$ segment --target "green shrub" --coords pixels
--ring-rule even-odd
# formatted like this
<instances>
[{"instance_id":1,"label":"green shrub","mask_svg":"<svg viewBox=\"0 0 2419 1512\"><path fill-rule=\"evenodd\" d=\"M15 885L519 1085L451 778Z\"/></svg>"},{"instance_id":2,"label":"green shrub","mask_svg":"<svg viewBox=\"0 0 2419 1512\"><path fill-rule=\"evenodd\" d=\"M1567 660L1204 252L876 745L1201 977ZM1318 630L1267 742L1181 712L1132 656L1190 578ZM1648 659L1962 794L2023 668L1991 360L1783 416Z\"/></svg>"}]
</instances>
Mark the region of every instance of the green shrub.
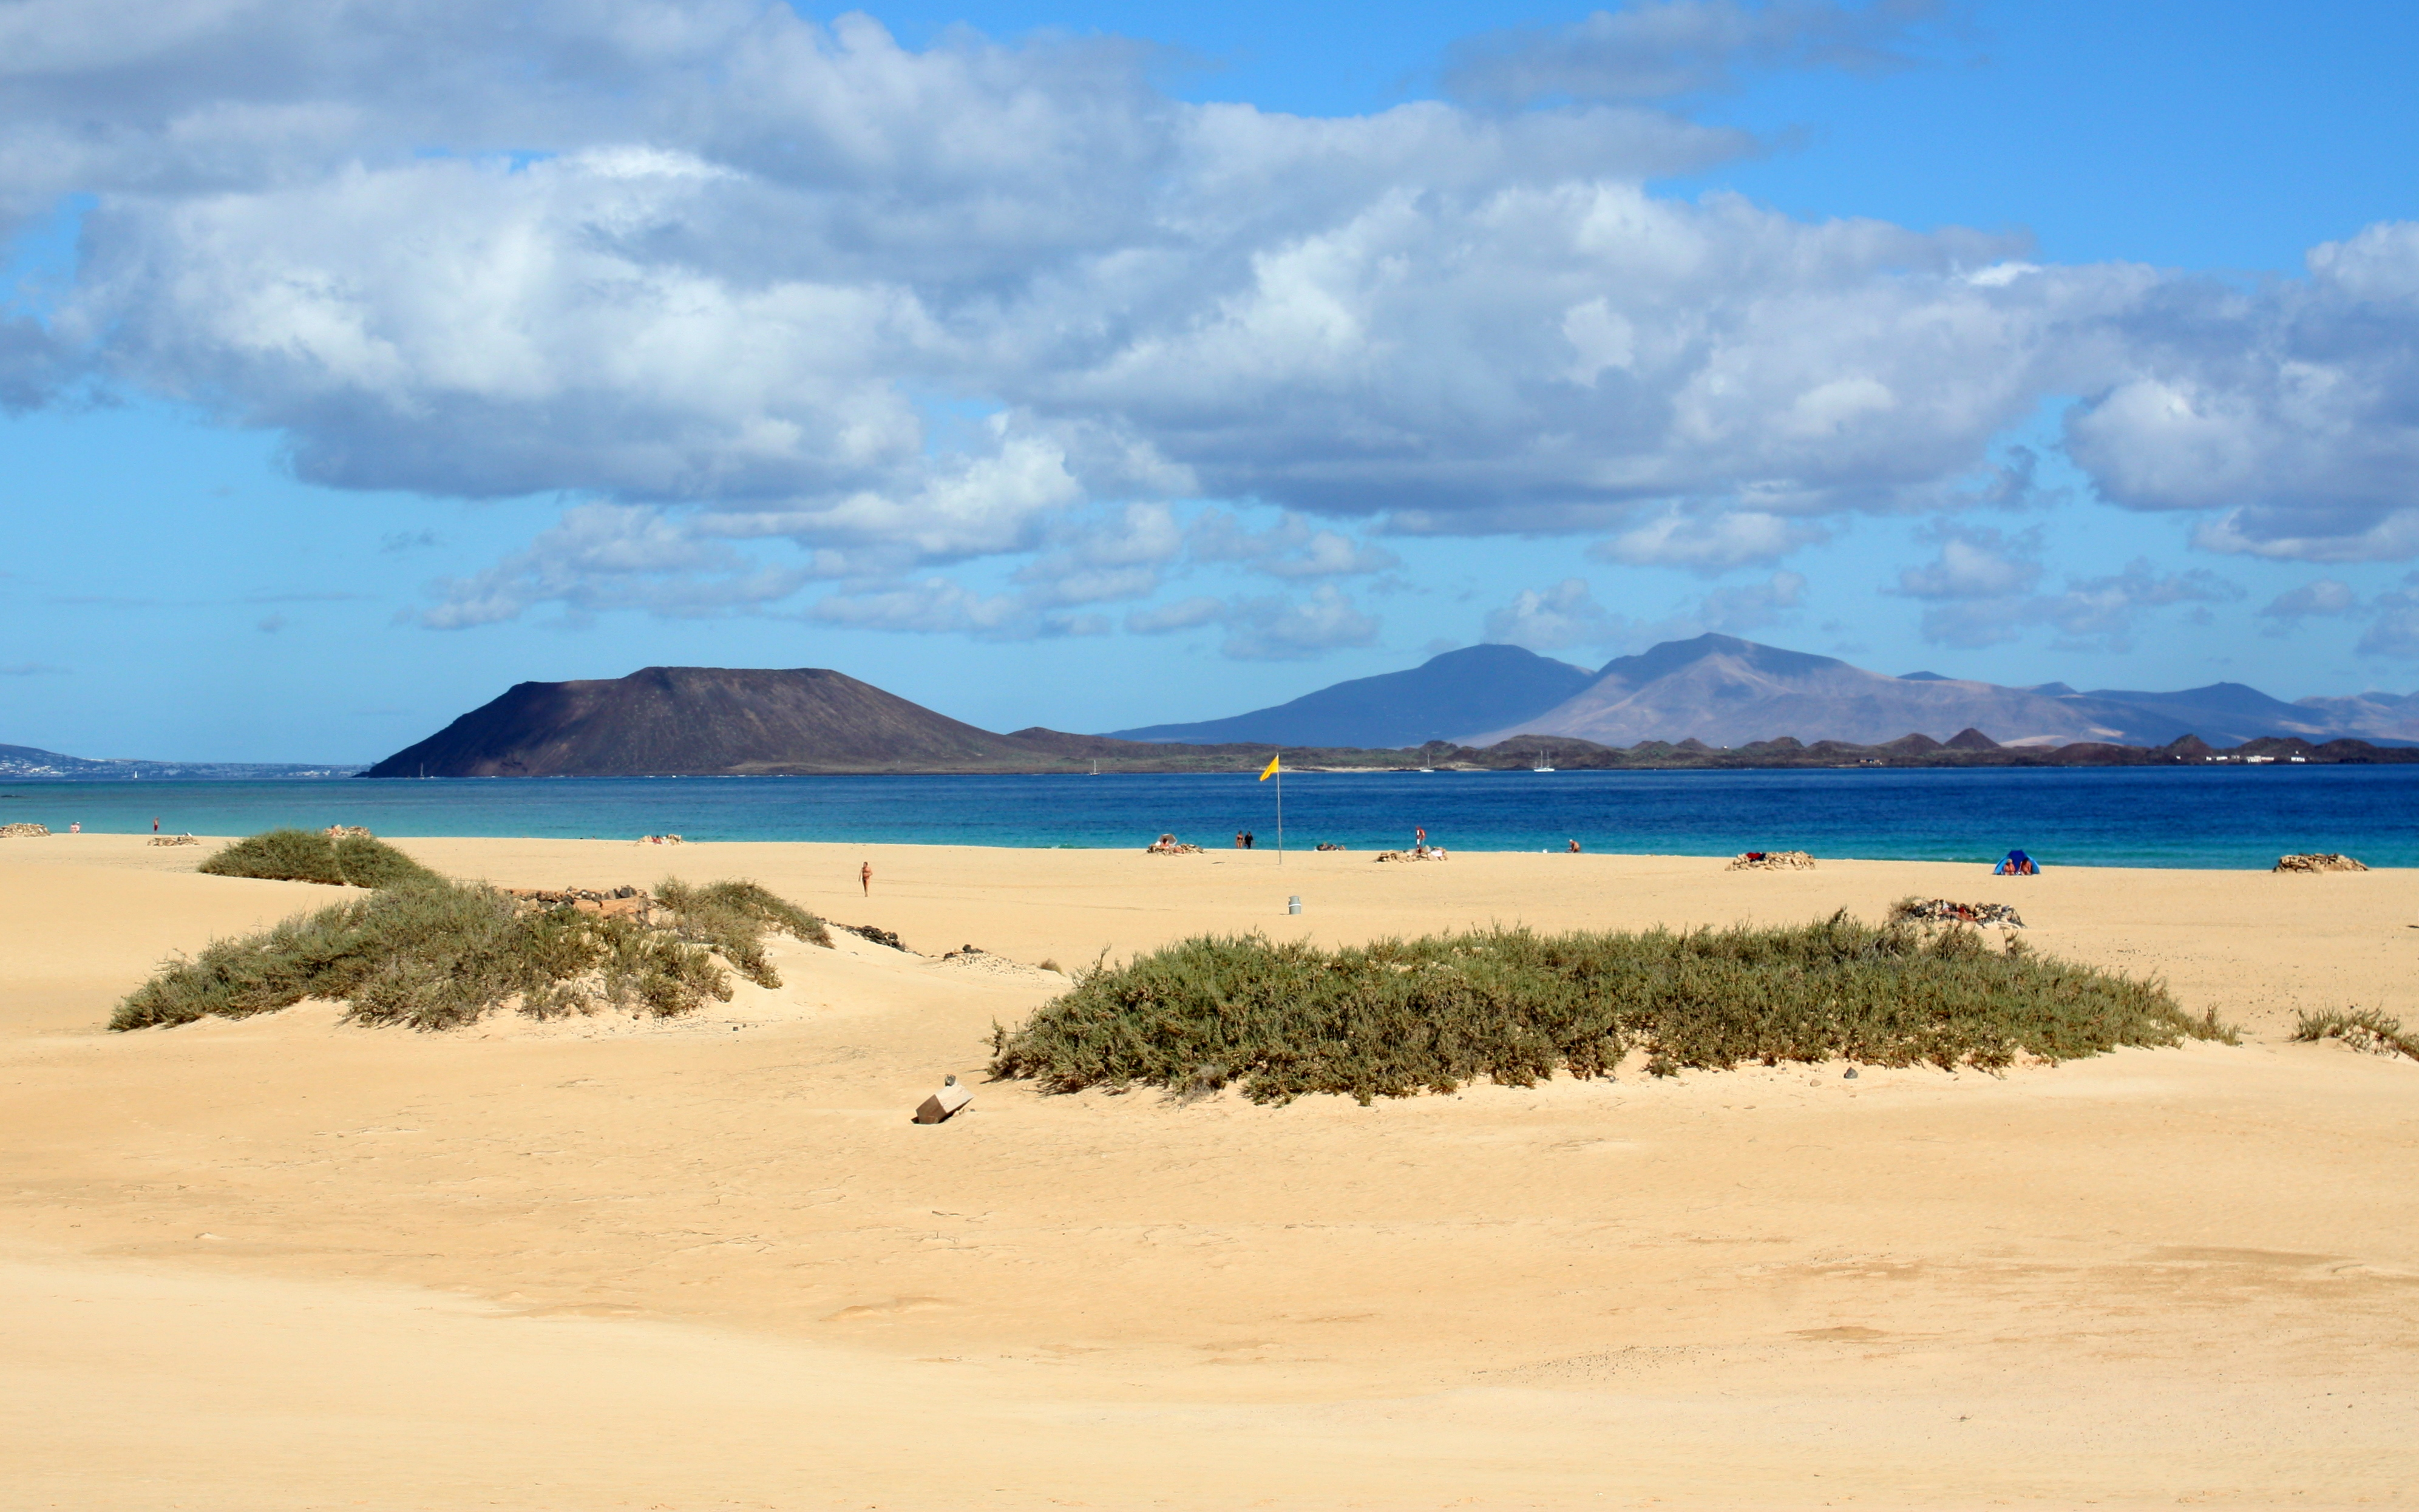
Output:
<instances>
[{"instance_id":1,"label":"green shrub","mask_svg":"<svg viewBox=\"0 0 2419 1512\"><path fill-rule=\"evenodd\" d=\"M231 842L201 863L198 871L216 875L310 882L376 888L431 879L436 875L393 846L366 836L349 835L339 838L295 828L281 828Z\"/></svg>"},{"instance_id":2,"label":"green shrub","mask_svg":"<svg viewBox=\"0 0 2419 1512\"><path fill-rule=\"evenodd\" d=\"M779 985L760 943L768 926L813 939L822 921L748 883L681 890L704 924L685 917L676 928L652 928L629 918L604 918L565 907L529 911L493 888L424 875L287 921L249 938L214 942L193 959L173 962L122 1002L110 1024L117 1031L184 1023L208 1015L238 1017L283 1009L308 997L347 1001L350 1021L433 1029L464 1026L507 1004L540 1019L615 1005L670 1017L732 995L718 952L763 986Z\"/></svg>"},{"instance_id":3,"label":"green shrub","mask_svg":"<svg viewBox=\"0 0 2419 1512\"><path fill-rule=\"evenodd\" d=\"M666 879L658 885L655 900L675 915L672 930L681 940L709 948L721 954L752 981L766 988L779 985L762 947L762 938L767 932L778 933L827 948L833 944L824 921L750 881L731 880L692 887L674 879Z\"/></svg>"},{"instance_id":4,"label":"green shrub","mask_svg":"<svg viewBox=\"0 0 2419 1512\"><path fill-rule=\"evenodd\" d=\"M2230 1036L2213 1018L2184 1015L2163 986L2038 956L2015 943L1995 950L1971 929L1874 928L1841 915L1805 927L1544 935L1518 929L1389 941L1333 951L1256 936L1194 938L1112 967L1096 966L1014 1032L994 1026L993 1074L1038 1079L1050 1092L1143 1084L1191 1095L1233 1079L1254 1102L1281 1102L1307 1092L1344 1092L1360 1100L1452 1089L1479 1076L1523 1087L1564 1070L1579 1077L1606 1074L1632 1049L1647 1051L1654 1072L1844 1058L1873 1064L2004 1067L2023 1054L2056 1061L2129 1045Z\"/></svg>"}]
</instances>

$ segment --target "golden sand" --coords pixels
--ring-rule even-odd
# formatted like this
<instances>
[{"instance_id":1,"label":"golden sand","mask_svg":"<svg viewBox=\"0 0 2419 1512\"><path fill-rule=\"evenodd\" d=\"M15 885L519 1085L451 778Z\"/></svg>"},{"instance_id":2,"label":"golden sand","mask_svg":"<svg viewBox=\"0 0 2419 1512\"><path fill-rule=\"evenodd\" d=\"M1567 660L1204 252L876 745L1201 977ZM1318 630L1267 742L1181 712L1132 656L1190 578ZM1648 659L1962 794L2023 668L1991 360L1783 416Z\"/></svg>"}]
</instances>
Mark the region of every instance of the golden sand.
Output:
<instances>
[{"instance_id":1,"label":"golden sand","mask_svg":"<svg viewBox=\"0 0 2419 1512\"><path fill-rule=\"evenodd\" d=\"M921 953L781 944L784 985L668 1024L611 1017L432 1035L342 1026L331 1005L126 1036L101 1031L111 1006L163 956L334 899L333 889L196 875L197 852L82 835L0 842L0 1504L61 1508L1585 1507L2334 1506L2419 1504L2419 1064L2287 1041L2295 1010L2367 1006L2418 1019L2419 875L2058 870L2018 879L1961 866L1825 860L1812 872L1726 872L1724 858L1457 854L1442 865L1376 867L1364 854L1024 852L937 847L400 841L443 872L541 887L751 876L837 920L892 928ZM1269 1108L981 1084L988 1035L1064 983L1042 970L1219 929L1343 942L1497 921L1552 928L1795 921L1912 894L2015 903L2037 949L2169 981L2185 1006L2242 1024L2245 1039L1990 1075L1805 1066ZM948 1072L976 1083L970 1110L934 1128L908 1117Z\"/></svg>"}]
</instances>

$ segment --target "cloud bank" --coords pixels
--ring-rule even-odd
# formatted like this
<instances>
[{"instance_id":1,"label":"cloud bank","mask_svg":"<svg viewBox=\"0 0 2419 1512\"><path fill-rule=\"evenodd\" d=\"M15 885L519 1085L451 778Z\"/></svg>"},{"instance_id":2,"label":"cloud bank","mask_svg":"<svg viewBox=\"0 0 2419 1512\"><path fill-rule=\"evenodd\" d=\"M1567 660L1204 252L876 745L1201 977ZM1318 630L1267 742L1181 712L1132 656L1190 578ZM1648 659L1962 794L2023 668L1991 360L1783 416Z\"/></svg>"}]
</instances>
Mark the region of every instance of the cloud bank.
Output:
<instances>
[{"instance_id":1,"label":"cloud bank","mask_svg":"<svg viewBox=\"0 0 2419 1512\"><path fill-rule=\"evenodd\" d=\"M1900 67L1938 19L1931 6L1672 2L1619 8L1562 30L1478 39L1448 63L1449 100L1328 120L1172 100L1149 85L1148 50L1115 38L998 43L964 32L914 52L862 14L822 24L743 0L535 0L502 12L453 0L304 6L211 0L24 0L0 9L0 231L89 193L75 279L45 316L0 318L0 406L35 407L85 379L175 398L284 437L296 472L332 486L486 499L562 490L584 500L522 554L436 587L430 626L496 624L539 606L685 614L757 609L829 582L812 615L829 623L1009 636L1086 633L1108 623L1081 606L1144 599L1179 561L1225 563L1298 588L1135 612L1129 628L1223 625L1231 655L1287 656L1375 634L1330 580L1390 563L1367 533L1585 532L1600 561L1720 573L1769 568L1857 513L1951 516L2029 481L1990 462L1994 440L2063 394L2067 452L2117 505L2196 514L2205 548L2324 563L2419 556L2419 225L2381 224L2310 251L2305 276L2243 287L2134 265L2042 266L2019 238L1785 216L1734 197L1659 198L1647 185L1761 148L1656 104L1763 67ZM2075 643L2116 644L2138 607L2218 595L2211 579L2125 574L2041 595L2000 544L1970 534L1903 581L1942 640L1981 644L2010 624L2050 624ZM1209 516L1119 558L1084 534L1141 529L1125 511L1206 500L1252 501L1288 512L1271 536ZM1006 594L978 594L933 572L1001 555L1027 560ZM763 567L747 542L794 542L798 565Z\"/></svg>"}]
</instances>

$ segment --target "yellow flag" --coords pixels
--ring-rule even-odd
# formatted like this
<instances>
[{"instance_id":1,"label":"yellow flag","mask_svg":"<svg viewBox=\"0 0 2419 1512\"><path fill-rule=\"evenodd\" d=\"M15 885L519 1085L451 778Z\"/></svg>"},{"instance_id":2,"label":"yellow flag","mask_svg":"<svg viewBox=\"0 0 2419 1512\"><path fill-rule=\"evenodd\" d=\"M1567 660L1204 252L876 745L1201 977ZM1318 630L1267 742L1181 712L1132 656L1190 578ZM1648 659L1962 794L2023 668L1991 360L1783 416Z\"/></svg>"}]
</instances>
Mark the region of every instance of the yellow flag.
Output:
<instances>
[{"instance_id":1,"label":"yellow flag","mask_svg":"<svg viewBox=\"0 0 2419 1512\"><path fill-rule=\"evenodd\" d=\"M1260 775L1258 780L1266 780L1278 773L1280 757L1273 756Z\"/></svg>"}]
</instances>

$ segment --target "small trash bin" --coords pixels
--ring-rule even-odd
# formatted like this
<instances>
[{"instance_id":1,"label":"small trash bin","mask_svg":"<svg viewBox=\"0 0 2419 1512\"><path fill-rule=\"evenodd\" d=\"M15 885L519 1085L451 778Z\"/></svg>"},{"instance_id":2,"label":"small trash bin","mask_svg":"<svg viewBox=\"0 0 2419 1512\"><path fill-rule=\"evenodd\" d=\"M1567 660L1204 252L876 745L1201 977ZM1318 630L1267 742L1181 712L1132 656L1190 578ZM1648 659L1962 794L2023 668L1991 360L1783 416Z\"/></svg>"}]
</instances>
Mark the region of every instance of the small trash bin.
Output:
<instances>
[{"instance_id":1,"label":"small trash bin","mask_svg":"<svg viewBox=\"0 0 2419 1512\"><path fill-rule=\"evenodd\" d=\"M1297 895L1289 895L1287 911L1288 915L1298 915L1302 912L1301 896Z\"/></svg>"}]
</instances>

